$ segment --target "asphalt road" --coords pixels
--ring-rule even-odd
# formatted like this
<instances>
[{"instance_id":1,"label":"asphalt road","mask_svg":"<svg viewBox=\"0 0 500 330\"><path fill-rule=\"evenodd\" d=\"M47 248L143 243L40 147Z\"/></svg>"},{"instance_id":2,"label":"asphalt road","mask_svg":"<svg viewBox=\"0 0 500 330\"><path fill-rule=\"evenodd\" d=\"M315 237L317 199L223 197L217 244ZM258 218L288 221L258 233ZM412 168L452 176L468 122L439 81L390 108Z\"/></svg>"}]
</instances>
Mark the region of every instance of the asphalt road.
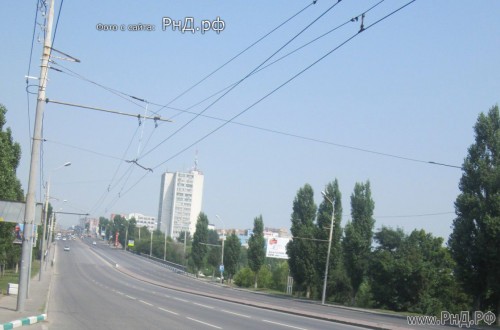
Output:
<instances>
[{"instance_id":1,"label":"asphalt road","mask_svg":"<svg viewBox=\"0 0 500 330\"><path fill-rule=\"evenodd\" d=\"M405 318L388 315L369 312L361 310L349 309L330 305L324 306L316 302L284 296L269 295L235 289L209 282L196 280L191 277L170 271L150 260L124 251L111 248L104 242L98 241L97 246L91 246L94 252L112 264L116 265L120 268L127 269L139 277L145 278L179 290L192 291L202 295L224 297L228 300L238 300L246 302L253 302L270 306L278 309L281 307L291 310L301 311L313 314L324 315L344 319L365 321L383 327L394 327L428 329L443 329L442 327L422 326L409 326Z\"/></svg>"},{"instance_id":2,"label":"asphalt road","mask_svg":"<svg viewBox=\"0 0 500 330\"><path fill-rule=\"evenodd\" d=\"M91 328L108 329L259 329L267 328L278 329L332 329L351 330L357 327L259 308L165 288L142 281L118 271L116 265L120 268L128 268L139 275L181 288L208 294L221 294L232 295L242 301L256 299L264 303L286 303L286 299L274 298L226 288L206 283L174 273L130 254L112 249L102 244L95 246L84 244L79 241L64 242L72 249L68 252L63 251L63 242L59 243L56 248L60 249L56 263L48 311L49 321L47 325L48 329L87 329ZM301 304L307 306L311 304Z\"/></svg>"}]
</instances>

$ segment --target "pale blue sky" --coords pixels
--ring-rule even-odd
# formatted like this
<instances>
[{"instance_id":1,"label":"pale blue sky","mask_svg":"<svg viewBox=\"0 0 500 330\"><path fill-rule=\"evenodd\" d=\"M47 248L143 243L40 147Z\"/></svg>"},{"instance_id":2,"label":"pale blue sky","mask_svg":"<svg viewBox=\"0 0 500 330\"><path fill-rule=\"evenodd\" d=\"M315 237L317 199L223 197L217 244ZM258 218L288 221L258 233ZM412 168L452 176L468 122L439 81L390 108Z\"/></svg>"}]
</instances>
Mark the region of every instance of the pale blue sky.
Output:
<instances>
[{"instance_id":1,"label":"pale blue sky","mask_svg":"<svg viewBox=\"0 0 500 330\"><path fill-rule=\"evenodd\" d=\"M192 168L197 151L199 167L205 174L203 210L217 227L216 213L224 220L226 228L252 228L254 217L263 214L265 226L289 228L292 203L298 189L308 182L314 188L317 205L322 201L320 192L329 181L338 178L343 196L343 226L350 218L350 196L356 182L371 180L377 228L384 225L410 230L420 227L446 239L450 232L461 170L379 155L337 146L342 145L424 161L432 161L460 166L474 137L472 128L480 112L485 112L500 101L500 38L500 1L420 0L361 34L290 83L243 114L236 122L329 143L324 143L234 124L229 124L179 155L172 157L220 125L220 121L201 116L151 152L146 153L194 117L172 109L161 109L161 117L173 117L174 123L161 123L156 129L150 120L139 128L137 119L52 104L46 106L44 127L43 167L46 179L51 170L70 160L73 166L52 172L51 195L69 202L53 201L54 206L69 212L90 212L93 217L135 212L157 216L162 171L180 171ZM72 76L68 69L105 86L159 104L167 103L312 1L106 1L64 2L53 48L80 59L81 64L54 59L66 73L50 70L47 97L51 99L138 114L144 114L144 109L99 87ZM29 127L25 76L28 70L36 3L32 1L5 1L0 16L1 63L0 100L8 109L7 124L22 147L23 155L18 175L26 191L29 167ZM246 80L206 111L204 115L228 119L245 109L358 31L360 21L349 24ZM244 77L335 2L320 0L290 22L169 106L179 109L185 109ZM344 0L273 58L278 58L368 9L379 1L354 1ZM195 24L218 16L225 22L225 31L193 34L161 29L162 16L178 20L193 16ZM148 23L156 26L153 32L96 31L97 23L120 24ZM365 16L365 27L402 5L404 1L386 0ZM41 52L37 27L30 74L38 77ZM140 179L147 172L122 160L136 159L139 151L139 164L155 171ZM30 95L30 118L33 125L36 96ZM211 99L189 110L200 113L215 99ZM65 215L61 221L64 225L74 224L77 219ZM151 104L147 110L158 111L159 107ZM56 0L56 16L61 1Z\"/></svg>"}]
</instances>

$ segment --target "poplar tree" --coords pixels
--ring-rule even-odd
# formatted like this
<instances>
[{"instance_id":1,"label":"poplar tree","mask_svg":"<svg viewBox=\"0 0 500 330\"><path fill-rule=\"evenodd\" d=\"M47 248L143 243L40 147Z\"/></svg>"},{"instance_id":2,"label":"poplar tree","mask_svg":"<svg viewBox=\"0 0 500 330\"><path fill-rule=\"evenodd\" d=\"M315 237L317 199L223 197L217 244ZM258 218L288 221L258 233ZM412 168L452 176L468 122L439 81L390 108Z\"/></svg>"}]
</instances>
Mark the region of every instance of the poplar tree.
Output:
<instances>
[{"instance_id":1,"label":"poplar tree","mask_svg":"<svg viewBox=\"0 0 500 330\"><path fill-rule=\"evenodd\" d=\"M316 266L318 273L318 291L322 290L328 247L329 232L332 219L332 210L334 213L334 221L333 225L331 249L330 253L327 288L327 298L332 292L333 288L338 280L337 276L339 271L339 262L342 260L341 255L341 244L342 230L341 226L342 214L342 210L341 193L339 189L339 185L337 179L327 185L324 191L328 199L324 198L318 208L317 221L317 230L315 236L317 240ZM332 206L332 201L334 206Z\"/></svg>"},{"instance_id":2,"label":"poplar tree","mask_svg":"<svg viewBox=\"0 0 500 330\"><path fill-rule=\"evenodd\" d=\"M355 183L354 191L351 197L351 211L352 221L348 223L345 228L345 237L343 241L344 259L345 269L350 279L353 292L353 302L355 302L356 296L360 286L366 274L369 264L373 233L374 221L373 217L374 205L371 195L370 184L368 180L366 183Z\"/></svg>"},{"instance_id":3,"label":"poplar tree","mask_svg":"<svg viewBox=\"0 0 500 330\"><path fill-rule=\"evenodd\" d=\"M475 135L475 142L470 146L462 167L463 171L459 186L461 192L455 202L455 211L457 216L452 225L453 230L448 242L452 255L456 262L456 274L463 286L464 290L474 298L475 310L496 309L497 322L500 326L500 118L498 104L490 109L487 114L480 114L474 127Z\"/></svg>"},{"instance_id":4,"label":"poplar tree","mask_svg":"<svg viewBox=\"0 0 500 330\"><path fill-rule=\"evenodd\" d=\"M254 282L254 288L257 288L258 274L260 269L265 261L266 251L264 235L263 233L264 227L262 215L254 219L254 223L253 232L248 242L248 248L247 252L248 258L248 263L251 270L255 273Z\"/></svg>"},{"instance_id":5,"label":"poplar tree","mask_svg":"<svg viewBox=\"0 0 500 330\"><path fill-rule=\"evenodd\" d=\"M192 246L191 255L196 271L196 276L198 276L199 271L203 268L204 264L204 259L208 249L206 244L208 240L208 217L201 211L197 220L196 229L193 238Z\"/></svg>"},{"instance_id":6,"label":"poplar tree","mask_svg":"<svg viewBox=\"0 0 500 330\"><path fill-rule=\"evenodd\" d=\"M314 222L316 215L316 206L313 199L313 189L308 183L304 187L299 189L293 203L293 212L291 216L291 223L292 221L291 231L293 238L287 245L287 253L289 257L288 262L291 275L298 286L305 286L306 290L306 297L310 299L311 289L315 283L316 277L316 243L313 241L316 230Z\"/></svg>"},{"instance_id":7,"label":"poplar tree","mask_svg":"<svg viewBox=\"0 0 500 330\"><path fill-rule=\"evenodd\" d=\"M230 283L235 273L238 269L240 255L241 249L241 243L237 235L236 235L234 231L228 237L225 243L224 258L224 263L225 271L228 275L229 281Z\"/></svg>"}]
</instances>

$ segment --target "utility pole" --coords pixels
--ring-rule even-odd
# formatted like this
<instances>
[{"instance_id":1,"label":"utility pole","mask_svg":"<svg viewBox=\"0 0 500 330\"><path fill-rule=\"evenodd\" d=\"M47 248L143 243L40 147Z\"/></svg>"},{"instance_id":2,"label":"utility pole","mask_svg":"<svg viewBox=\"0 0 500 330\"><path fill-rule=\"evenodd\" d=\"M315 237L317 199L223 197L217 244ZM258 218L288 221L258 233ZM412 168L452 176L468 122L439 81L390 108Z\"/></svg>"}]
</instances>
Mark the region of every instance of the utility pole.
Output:
<instances>
[{"instance_id":1,"label":"utility pole","mask_svg":"<svg viewBox=\"0 0 500 330\"><path fill-rule=\"evenodd\" d=\"M48 8L47 23L42 57L35 119L33 139L32 143L30 168L25 208L24 223L24 230L19 281L19 290L17 300L17 307L16 309L19 313L24 311L29 282L29 272L31 267L30 260L30 252L32 251L33 233L33 228L35 217L35 205L36 201L35 194L38 177L37 176L39 170L40 152L40 148L42 136L42 122L46 96L45 93L47 80L49 59L51 51L52 41L52 30L54 11L54 0L51 0Z\"/></svg>"}]
</instances>

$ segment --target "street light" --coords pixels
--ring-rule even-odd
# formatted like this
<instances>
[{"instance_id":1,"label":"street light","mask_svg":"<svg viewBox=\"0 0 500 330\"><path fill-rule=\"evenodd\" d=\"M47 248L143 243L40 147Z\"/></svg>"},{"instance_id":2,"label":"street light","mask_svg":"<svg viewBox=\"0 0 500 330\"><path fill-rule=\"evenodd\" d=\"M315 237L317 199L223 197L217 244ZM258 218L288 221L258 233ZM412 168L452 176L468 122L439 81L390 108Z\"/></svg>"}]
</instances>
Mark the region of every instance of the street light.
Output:
<instances>
[{"instance_id":1,"label":"street light","mask_svg":"<svg viewBox=\"0 0 500 330\"><path fill-rule=\"evenodd\" d=\"M152 228L151 232L150 243L150 257L152 257L152 250L153 234L154 230Z\"/></svg>"},{"instance_id":2,"label":"street light","mask_svg":"<svg viewBox=\"0 0 500 330\"><path fill-rule=\"evenodd\" d=\"M328 273L329 266L329 262L331 247L333 229L334 221L334 202L328 197L324 191L321 192L324 198L332 204L332 209L331 222L329 234L329 239L327 255L325 270L323 287L322 298L322 305L326 304L325 303L326 290Z\"/></svg>"},{"instance_id":3,"label":"street light","mask_svg":"<svg viewBox=\"0 0 500 330\"><path fill-rule=\"evenodd\" d=\"M225 227L224 223L221 218L217 215L216 214L216 218L218 218L221 222L223 226L222 237L222 245L221 258L220 273L221 273L220 280L221 285L223 282L224 256L224 249L225 231Z\"/></svg>"},{"instance_id":4,"label":"street light","mask_svg":"<svg viewBox=\"0 0 500 330\"><path fill-rule=\"evenodd\" d=\"M49 178L46 185L45 213L43 225L42 243L41 250L39 277L39 281L41 281L42 277L42 263L45 258L46 242L46 233L48 217L48 209L50 186L51 176L52 172L57 170L71 165L71 162L67 162L62 165L56 168L52 169L49 173Z\"/></svg>"}]
</instances>

